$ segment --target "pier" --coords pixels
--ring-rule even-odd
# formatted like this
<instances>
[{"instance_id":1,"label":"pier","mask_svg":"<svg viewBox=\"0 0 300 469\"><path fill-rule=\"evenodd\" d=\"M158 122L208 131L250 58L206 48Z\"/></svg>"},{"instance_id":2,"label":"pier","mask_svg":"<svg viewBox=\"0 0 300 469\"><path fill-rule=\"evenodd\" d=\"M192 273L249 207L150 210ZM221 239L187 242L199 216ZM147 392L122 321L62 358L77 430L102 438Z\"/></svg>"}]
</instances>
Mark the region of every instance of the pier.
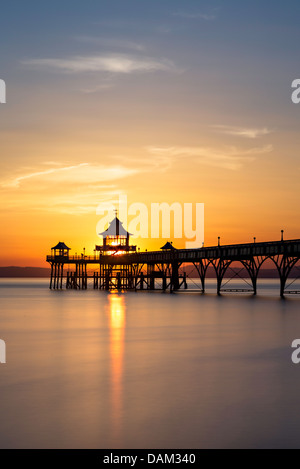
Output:
<instances>
[{"instance_id":1,"label":"pier","mask_svg":"<svg viewBox=\"0 0 300 469\"><path fill-rule=\"evenodd\" d=\"M242 292L257 294L257 280L261 268L268 259L272 261L278 272L280 283L280 296L287 294L300 294L299 290L295 289L291 290L286 289L287 283L291 273L300 259L300 239L292 240L283 240L283 233L280 241L266 242L255 242L246 244L220 245L209 247L202 247L198 249L176 249L169 243L162 247L160 251L144 252L136 252L136 246L130 246L129 241L130 234L123 227L117 216L106 232L102 233L104 242L102 246L96 246L93 256L84 254L73 256L69 254L70 248L61 242L56 245L46 259L51 266L50 289L88 289L88 279L92 279L93 288L107 291L114 290L160 290L173 292L188 288L186 272L179 271L182 266L192 265L195 269L201 282L201 292L205 293L205 283L209 266L213 267L216 275L218 295L224 292ZM223 283L226 273L232 264L238 261L249 277L248 288L227 288Z\"/></svg>"}]
</instances>

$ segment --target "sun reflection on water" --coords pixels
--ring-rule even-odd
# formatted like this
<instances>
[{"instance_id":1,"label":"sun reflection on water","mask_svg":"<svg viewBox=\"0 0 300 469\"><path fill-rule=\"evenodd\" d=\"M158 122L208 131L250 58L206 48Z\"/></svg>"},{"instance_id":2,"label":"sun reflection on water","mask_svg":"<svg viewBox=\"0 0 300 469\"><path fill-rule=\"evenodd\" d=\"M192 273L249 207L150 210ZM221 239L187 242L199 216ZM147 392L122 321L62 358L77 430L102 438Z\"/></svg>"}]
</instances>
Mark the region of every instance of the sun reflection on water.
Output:
<instances>
[{"instance_id":1,"label":"sun reflection on water","mask_svg":"<svg viewBox=\"0 0 300 469\"><path fill-rule=\"evenodd\" d=\"M112 293L108 296L109 308L110 345L111 369L111 391L112 413L112 421L113 435L116 440L121 435L122 416L123 368L124 343L125 327L125 305L124 296Z\"/></svg>"}]
</instances>

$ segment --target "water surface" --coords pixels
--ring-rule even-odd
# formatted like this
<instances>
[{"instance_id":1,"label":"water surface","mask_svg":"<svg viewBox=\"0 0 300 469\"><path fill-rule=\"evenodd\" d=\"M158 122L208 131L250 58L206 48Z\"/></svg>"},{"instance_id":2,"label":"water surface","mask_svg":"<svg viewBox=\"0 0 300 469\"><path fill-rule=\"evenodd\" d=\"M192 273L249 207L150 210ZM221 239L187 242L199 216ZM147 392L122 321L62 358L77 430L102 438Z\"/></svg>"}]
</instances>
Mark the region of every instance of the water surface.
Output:
<instances>
[{"instance_id":1,"label":"water surface","mask_svg":"<svg viewBox=\"0 0 300 469\"><path fill-rule=\"evenodd\" d=\"M247 294L231 294L217 298L213 281L208 281L208 294L190 293L171 294L145 292L118 294L95 291L49 291L47 279L1 279L0 284L0 338L7 342L7 365L0 365L0 448L238 448L300 447L300 416L298 410L300 391L300 367L291 363L291 342L300 336L300 297L281 300L278 296L278 281L261 280L257 298Z\"/></svg>"}]
</instances>

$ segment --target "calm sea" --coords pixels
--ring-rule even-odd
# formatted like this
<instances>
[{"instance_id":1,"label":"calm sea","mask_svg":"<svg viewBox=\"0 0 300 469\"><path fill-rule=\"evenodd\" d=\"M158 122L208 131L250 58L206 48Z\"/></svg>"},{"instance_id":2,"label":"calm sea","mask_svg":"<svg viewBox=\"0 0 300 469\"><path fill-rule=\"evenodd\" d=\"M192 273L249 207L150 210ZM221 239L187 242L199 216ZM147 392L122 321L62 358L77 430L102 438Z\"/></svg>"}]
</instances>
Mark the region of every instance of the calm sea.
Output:
<instances>
[{"instance_id":1,"label":"calm sea","mask_svg":"<svg viewBox=\"0 0 300 469\"><path fill-rule=\"evenodd\" d=\"M208 293L204 296L193 292L174 294L155 292L115 294L96 291L49 291L47 280L1 279L0 284L0 338L6 341L7 364L0 364L0 448L7 448L273 448L300 447L300 366L291 362L291 342L300 336L300 298L279 299L277 281L261 279L257 298L247 294L229 294L217 298L212 280L208 282Z\"/></svg>"}]
</instances>

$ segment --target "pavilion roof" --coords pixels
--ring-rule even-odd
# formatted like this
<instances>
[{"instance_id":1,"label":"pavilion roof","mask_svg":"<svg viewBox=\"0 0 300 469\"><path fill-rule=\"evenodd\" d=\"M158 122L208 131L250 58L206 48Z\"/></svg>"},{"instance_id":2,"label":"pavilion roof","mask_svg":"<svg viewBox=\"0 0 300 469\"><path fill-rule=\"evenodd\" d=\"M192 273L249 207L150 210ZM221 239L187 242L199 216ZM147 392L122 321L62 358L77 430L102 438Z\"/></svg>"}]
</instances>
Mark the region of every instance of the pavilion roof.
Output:
<instances>
[{"instance_id":1,"label":"pavilion roof","mask_svg":"<svg viewBox=\"0 0 300 469\"><path fill-rule=\"evenodd\" d=\"M115 219L110 222L108 229L101 233L98 234L104 237L102 238L106 238L108 236L122 236L126 237L132 235L124 229L123 224L118 218L116 215Z\"/></svg>"},{"instance_id":2,"label":"pavilion roof","mask_svg":"<svg viewBox=\"0 0 300 469\"><path fill-rule=\"evenodd\" d=\"M69 250L71 249L67 246L66 245L64 242L60 242L55 246L50 249L57 250Z\"/></svg>"},{"instance_id":3,"label":"pavilion roof","mask_svg":"<svg viewBox=\"0 0 300 469\"><path fill-rule=\"evenodd\" d=\"M168 242L163 246L160 248L163 250L175 250L176 248L169 242Z\"/></svg>"}]
</instances>

